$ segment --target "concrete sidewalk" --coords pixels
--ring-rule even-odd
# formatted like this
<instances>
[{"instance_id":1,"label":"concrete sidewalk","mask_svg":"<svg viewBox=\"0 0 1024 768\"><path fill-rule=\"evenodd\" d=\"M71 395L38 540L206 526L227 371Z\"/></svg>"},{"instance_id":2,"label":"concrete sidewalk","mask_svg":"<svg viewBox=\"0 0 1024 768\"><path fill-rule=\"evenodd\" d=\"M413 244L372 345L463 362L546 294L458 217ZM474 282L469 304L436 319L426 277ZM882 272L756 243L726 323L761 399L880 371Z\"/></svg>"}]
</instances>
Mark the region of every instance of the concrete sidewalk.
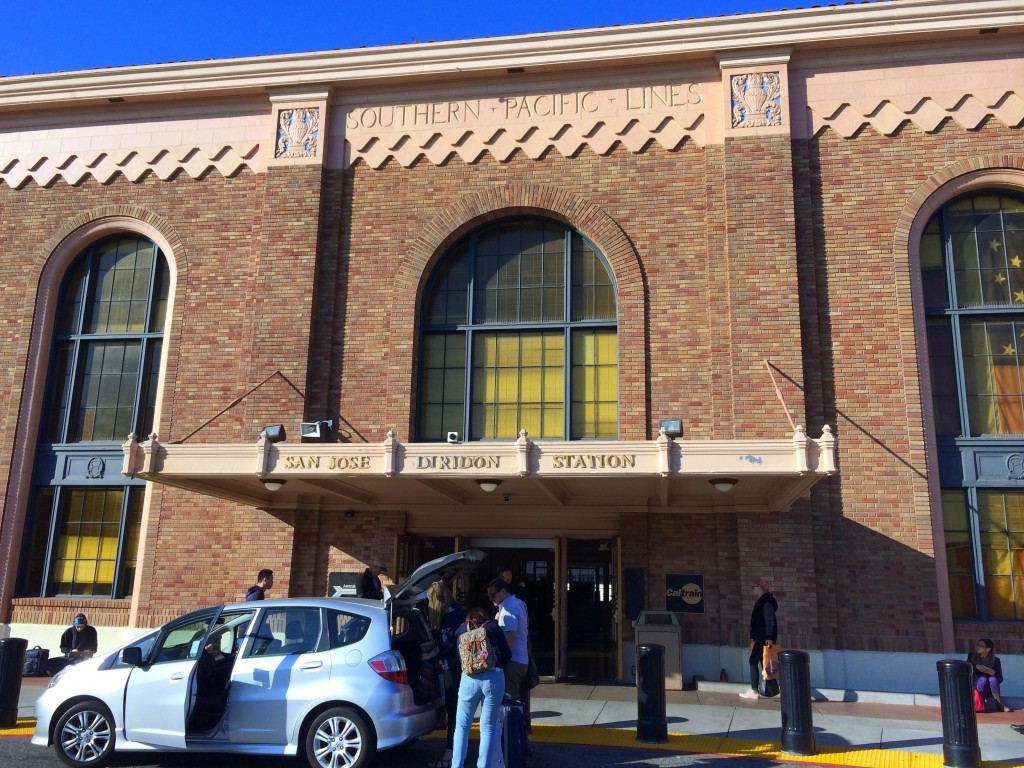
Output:
<instances>
[{"instance_id":1,"label":"concrete sidewalk","mask_svg":"<svg viewBox=\"0 0 1024 768\"><path fill-rule=\"evenodd\" d=\"M887 763L883 753L900 752L938 756L935 765L942 765L943 743L941 712L937 696L864 692L815 691L815 696L826 695L847 700L815 700L811 705L818 762L851 765L879 765ZM666 713L669 733L757 743L779 747L782 727L779 699L744 700L737 695L749 689L745 684L716 683L709 685L702 681L698 691L666 691ZM532 704L533 722L538 725L581 726L635 730L638 713L635 687L543 684L535 689ZM983 761L1024 767L1024 736L1013 731L1008 725L1024 721L1024 711L977 715L978 731ZM840 756L855 751L880 751L876 758L854 761ZM713 752L701 744L708 740L694 740L701 752ZM839 754L826 759L825 754L830 750Z\"/></svg>"},{"instance_id":2,"label":"concrete sidewalk","mask_svg":"<svg viewBox=\"0 0 1024 768\"><path fill-rule=\"evenodd\" d=\"M779 699L745 700L737 695L748 688L742 684L702 682L700 691L666 691L666 713L669 734L674 734L666 750L707 754L734 754L822 764L857 766L912 765L927 768L942 766L943 738L938 697L862 692L815 691L813 695L845 700L815 700L812 705L816 755L808 759L778 754L782 735ZM533 742L652 747L635 741L637 703L635 687L543 683L532 693ZM1024 766L1024 736L1010 729L1009 724L1024 721L1024 712L977 715L979 739L984 762L1004 766ZM18 717L33 718L35 698L46 688L49 678L23 678ZM894 752L907 753L894 761Z\"/></svg>"}]
</instances>

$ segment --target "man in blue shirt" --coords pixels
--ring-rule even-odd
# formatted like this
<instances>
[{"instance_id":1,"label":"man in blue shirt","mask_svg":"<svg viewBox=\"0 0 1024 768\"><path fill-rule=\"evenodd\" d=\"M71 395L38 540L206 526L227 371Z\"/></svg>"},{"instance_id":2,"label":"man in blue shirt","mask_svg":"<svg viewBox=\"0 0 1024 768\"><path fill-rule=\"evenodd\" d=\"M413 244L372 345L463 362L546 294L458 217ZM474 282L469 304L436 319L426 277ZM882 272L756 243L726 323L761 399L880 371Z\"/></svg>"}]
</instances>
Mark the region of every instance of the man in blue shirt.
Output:
<instances>
[{"instance_id":1,"label":"man in blue shirt","mask_svg":"<svg viewBox=\"0 0 1024 768\"><path fill-rule=\"evenodd\" d=\"M488 597L498 608L497 620L505 635L512 652L511 659L505 669L505 691L516 700L522 700L522 683L527 674L529 659L528 639L529 623L527 607L523 601L511 594L510 585L502 579L498 578L487 584Z\"/></svg>"}]
</instances>

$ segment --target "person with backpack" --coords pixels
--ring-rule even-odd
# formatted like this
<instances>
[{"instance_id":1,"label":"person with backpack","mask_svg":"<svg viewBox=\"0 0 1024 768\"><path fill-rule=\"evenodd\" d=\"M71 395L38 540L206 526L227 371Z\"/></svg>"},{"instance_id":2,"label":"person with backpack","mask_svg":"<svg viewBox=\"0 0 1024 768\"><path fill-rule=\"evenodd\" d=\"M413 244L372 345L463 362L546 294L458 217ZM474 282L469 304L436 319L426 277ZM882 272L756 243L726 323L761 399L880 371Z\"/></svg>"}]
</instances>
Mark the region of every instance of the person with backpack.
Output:
<instances>
[{"instance_id":1,"label":"person with backpack","mask_svg":"<svg viewBox=\"0 0 1024 768\"><path fill-rule=\"evenodd\" d=\"M473 608L469 612L465 623L460 626L456 633L462 675L459 689L451 768L462 768L468 751L468 738L475 711L482 701L479 727L480 739L477 768L488 768L488 757L492 752L492 740L501 736L495 732L505 690L504 668L512 656L503 630L482 608Z\"/></svg>"}]
</instances>

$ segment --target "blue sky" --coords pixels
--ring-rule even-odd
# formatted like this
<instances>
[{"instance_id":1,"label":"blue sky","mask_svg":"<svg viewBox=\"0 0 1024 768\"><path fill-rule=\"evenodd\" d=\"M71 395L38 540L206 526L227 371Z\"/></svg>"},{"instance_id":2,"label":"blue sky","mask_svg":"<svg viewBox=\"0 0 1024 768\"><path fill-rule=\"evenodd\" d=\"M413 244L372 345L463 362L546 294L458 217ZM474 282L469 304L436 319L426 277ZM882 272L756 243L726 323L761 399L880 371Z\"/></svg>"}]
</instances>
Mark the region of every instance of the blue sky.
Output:
<instances>
[{"instance_id":1,"label":"blue sky","mask_svg":"<svg viewBox=\"0 0 1024 768\"><path fill-rule=\"evenodd\" d=\"M203 0L103 0L40 0L34 3L7 0L4 42L0 49L0 76L34 74L152 63L238 57L504 35L724 15L826 4L777 0L590 0L566 3L555 0L521 0L512 3L439 0L347 2L343 0Z\"/></svg>"}]
</instances>

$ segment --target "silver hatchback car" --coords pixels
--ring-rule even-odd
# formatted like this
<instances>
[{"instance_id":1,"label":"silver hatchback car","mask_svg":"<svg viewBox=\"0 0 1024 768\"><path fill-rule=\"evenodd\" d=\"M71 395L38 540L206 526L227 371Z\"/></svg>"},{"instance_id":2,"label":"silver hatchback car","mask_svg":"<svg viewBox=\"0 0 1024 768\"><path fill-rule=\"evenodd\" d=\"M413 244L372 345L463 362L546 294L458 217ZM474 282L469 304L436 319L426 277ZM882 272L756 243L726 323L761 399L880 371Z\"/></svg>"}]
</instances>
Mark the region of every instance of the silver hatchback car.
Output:
<instances>
[{"instance_id":1,"label":"silver hatchback car","mask_svg":"<svg viewBox=\"0 0 1024 768\"><path fill-rule=\"evenodd\" d=\"M415 607L434 580L446 581L475 568L486 555L469 549L423 565L381 601L350 598L291 598L211 607L187 614L111 652L68 667L55 676L36 704L37 723L31 743L54 748L61 761L73 768L99 768L117 751L192 751L276 755L304 755L313 768L357 767L370 762L377 751L399 746L435 729L443 712L437 655L424 617Z\"/></svg>"}]
</instances>

